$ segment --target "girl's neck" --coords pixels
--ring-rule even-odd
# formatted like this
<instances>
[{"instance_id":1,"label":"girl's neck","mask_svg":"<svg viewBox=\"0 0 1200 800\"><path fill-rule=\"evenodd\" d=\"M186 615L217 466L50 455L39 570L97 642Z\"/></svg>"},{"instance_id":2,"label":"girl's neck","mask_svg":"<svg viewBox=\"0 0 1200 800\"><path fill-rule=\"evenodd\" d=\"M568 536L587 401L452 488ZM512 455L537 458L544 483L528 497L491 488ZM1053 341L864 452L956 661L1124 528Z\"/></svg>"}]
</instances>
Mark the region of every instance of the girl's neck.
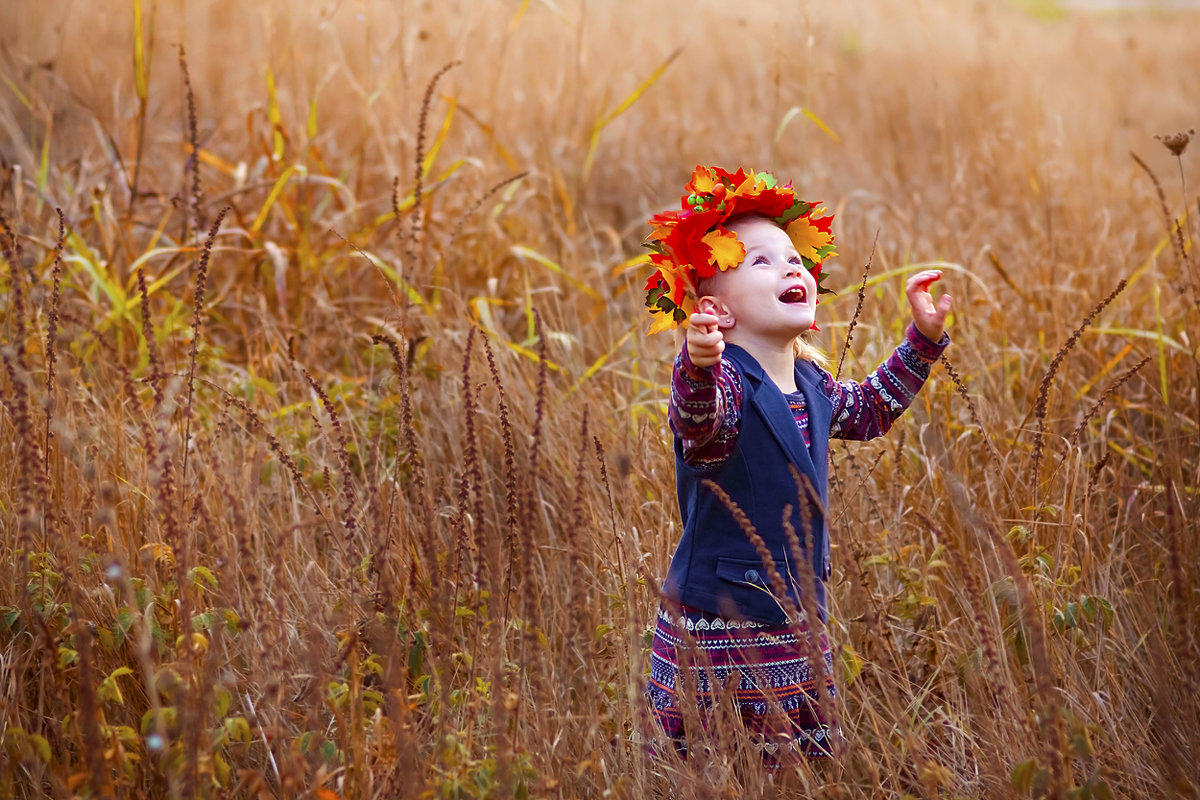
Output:
<instances>
[{"instance_id":1,"label":"girl's neck","mask_svg":"<svg viewBox=\"0 0 1200 800\"><path fill-rule=\"evenodd\" d=\"M725 332L726 341L742 348L756 360L773 382L784 394L791 394L798 390L795 380L795 356L792 341L782 342L763 340L756 337L733 335L732 329Z\"/></svg>"}]
</instances>

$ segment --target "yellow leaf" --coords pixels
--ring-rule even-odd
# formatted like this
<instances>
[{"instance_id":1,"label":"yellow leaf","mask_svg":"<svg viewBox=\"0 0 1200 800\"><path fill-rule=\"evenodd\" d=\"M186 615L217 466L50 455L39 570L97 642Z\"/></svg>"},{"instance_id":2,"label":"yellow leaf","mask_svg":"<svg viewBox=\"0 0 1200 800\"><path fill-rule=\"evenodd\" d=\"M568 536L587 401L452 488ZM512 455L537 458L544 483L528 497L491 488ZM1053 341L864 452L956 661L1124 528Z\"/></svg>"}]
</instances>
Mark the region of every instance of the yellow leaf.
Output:
<instances>
[{"instance_id":1,"label":"yellow leaf","mask_svg":"<svg viewBox=\"0 0 1200 800\"><path fill-rule=\"evenodd\" d=\"M626 272L633 270L640 270L646 265L650 263L650 256L647 254L641 254L623 262L612 270L612 276L616 277Z\"/></svg>"},{"instance_id":2,"label":"yellow leaf","mask_svg":"<svg viewBox=\"0 0 1200 800\"><path fill-rule=\"evenodd\" d=\"M163 543L155 542L157 543L147 543L140 548L140 552L144 559L151 559L155 562L160 562L168 566L174 565L174 552L170 545Z\"/></svg>"},{"instance_id":3,"label":"yellow leaf","mask_svg":"<svg viewBox=\"0 0 1200 800\"><path fill-rule=\"evenodd\" d=\"M802 114L816 125L831 139L836 143L840 143L840 137L813 112L806 108L799 106L793 106L784 115L776 131L775 138L776 143L780 141L786 128L795 117Z\"/></svg>"},{"instance_id":4,"label":"yellow leaf","mask_svg":"<svg viewBox=\"0 0 1200 800\"><path fill-rule=\"evenodd\" d=\"M143 26L143 10L141 0L134 0L134 55L135 77L135 90L138 98L144 102L148 96L148 65L145 56L145 50Z\"/></svg>"},{"instance_id":5,"label":"yellow leaf","mask_svg":"<svg viewBox=\"0 0 1200 800\"><path fill-rule=\"evenodd\" d=\"M520 6L510 21L508 28L509 33L515 31L529 7L531 0L523 0Z\"/></svg>"},{"instance_id":6,"label":"yellow leaf","mask_svg":"<svg viewBox=\"0 0 1200 800\"><path fill-rule=\"evenodd\" d=\"M523 245L515 245L510 248L510 252L522 259L529 259L549 269L562 277L585 294L594 299L603 302L602 296L585 283L568 273L562 266L545 256Z\"/></svg>"},{"instance_id":7,"label":"yellow leaf","mask_svg":"<svg viewBox=\"0 0 1200 800\"><path fill-rule=\"evenodd\" d=\"M289 166L278 178L260 210L249 231L251 237L256 236L266 222L270 210L279 198L292 175L296 170L297 166Z\"/></svg>"},{"instance_id":8,"label":"yellow leaf","mask_svg":"<svg viewBox=\"0 0 1200 800\"><path fill-rule=\"evenodd\" d=\"M597 373L620 347L625 343L634 330L632 328L617 340L617 341L609 350L598 358L575 382L567 392L569 394L575 391L587 380Z\"/></svg>"},{"instance_id":9,"label":"yellow leaf","mask_svg":"<svg viewBox=\"0 0 1200 800\"><path fill-rule=\"evenodd\" d=\"M745 259L745 250L744 246L734 233L722 228L716 228L703 237L702 242L710 247L712 252L712 261L723 271L737 267Z\"/></svg>"},{"instance_id":10,"label":"yellow leaf","mask_svg":"<svg viewBox=\"0 0 1200 800\"><path fill-rule=\"evenodd\" d=\"M800 217L787 226L786 230L800 256L808 258L813 261L821 261L816 251L831 242L833 238L831 233L827 233L812 225L807 217Z\"/></svg>"},{"instance_id":11,"label":"yellow leaf","mask_svg":"<svg viewBox=\"0 0 1200 800\"><path fill-rule=\"evenodd\" d=\"M835 142L840 144L840 137L830 128L814 113L808 109L802 109L802 113L815 124Z\"/></svg>"},{"instance_id":12,"label":"yellow leaf","mask_svg":"<svg viewBox=\"0 0 1200 800\"><path fill-rule=\"evenodd\" d=\"M215 168L219 171L228 176L232 176L236 174L238 170L238 166L203 148L200 148L197 155L199 161ZM184 151L190 155L193 149L190 143L186 142L182 144Z\"/></svg>"},{"instance_id":13,"label":"yellow leaf","mask_svg":"<svg viewBox=\"0 0 1200 800\"><path fill-rule=\"evenodd\" d=\"M667 313L655 313L651 315L652 320L652 324L647 334L654 334L666 330L672 329L676 324L671 314Z\"/></svg>"},{"instance_id":14,"label":"yellow leaf","mask_svg":"<svg viewBox=\"0 0 1200 800\"><path fill-rule=\"evenodd\" d=\"M434 161L449 132L454 115L457 108L457 99L450 96L442 96L448 102L448 109L442 125L429 151L422 162L422 177L428 176Z\"/></svg>"}]
</instances>

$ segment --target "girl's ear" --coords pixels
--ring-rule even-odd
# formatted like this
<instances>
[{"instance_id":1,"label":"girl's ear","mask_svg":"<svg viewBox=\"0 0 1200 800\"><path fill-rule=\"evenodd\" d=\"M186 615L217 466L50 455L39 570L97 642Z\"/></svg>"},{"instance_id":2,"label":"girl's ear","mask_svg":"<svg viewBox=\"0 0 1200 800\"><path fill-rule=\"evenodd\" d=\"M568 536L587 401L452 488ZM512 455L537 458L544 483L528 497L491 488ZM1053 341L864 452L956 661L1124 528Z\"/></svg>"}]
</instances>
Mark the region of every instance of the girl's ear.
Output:
<instances>
[{"instance_id":1,"label":"girl's ear","mask_svg":"<svg viewBox=\"0 0 1200 800\"><path fill-rule=\"evenodd\" d=\"M726 329L732 327L735 323L735 319L732 312L724 302L718 298L713 296L704 296L699 299L697 304L700 311L717 317L718 327L722 329Z\"/></svg>"}]
</instances>

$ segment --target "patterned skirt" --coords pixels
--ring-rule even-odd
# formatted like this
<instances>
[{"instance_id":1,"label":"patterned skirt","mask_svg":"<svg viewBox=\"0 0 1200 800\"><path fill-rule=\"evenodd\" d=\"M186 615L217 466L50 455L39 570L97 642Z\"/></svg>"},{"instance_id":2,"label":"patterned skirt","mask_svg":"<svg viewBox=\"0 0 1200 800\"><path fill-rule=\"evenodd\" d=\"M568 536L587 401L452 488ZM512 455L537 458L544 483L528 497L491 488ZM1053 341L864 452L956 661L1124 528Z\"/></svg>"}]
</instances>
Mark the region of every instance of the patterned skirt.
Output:
<instances>
[{"instance_id":1,"label":"patterned skirt","mask_svg":"<svg viewBox=\"0 0 1200 800\"><path fill-rule=\"evenodd\" d=\"M833 708L836 692L832 678L832 656L827 636L823 633L815 644L824 661L825 670L810 668L807 621L801 620L792 628L751 621L728 620L693 608L661 606L652 643L651 672L646 691L653 715L678 752L686 756L688 742L678 699L683 686L695 686L700 724L707 729L717 691L724 687L733 689L733 699L744 727L764 749L764 761L774 768L790 754L814 759L833 756L842 735L836 721L823 717L817 693L817 681L823 682L829 698L826 708ZM727 687L733 671L741 672L737 687Z\"/></svg>"}]
</instances>

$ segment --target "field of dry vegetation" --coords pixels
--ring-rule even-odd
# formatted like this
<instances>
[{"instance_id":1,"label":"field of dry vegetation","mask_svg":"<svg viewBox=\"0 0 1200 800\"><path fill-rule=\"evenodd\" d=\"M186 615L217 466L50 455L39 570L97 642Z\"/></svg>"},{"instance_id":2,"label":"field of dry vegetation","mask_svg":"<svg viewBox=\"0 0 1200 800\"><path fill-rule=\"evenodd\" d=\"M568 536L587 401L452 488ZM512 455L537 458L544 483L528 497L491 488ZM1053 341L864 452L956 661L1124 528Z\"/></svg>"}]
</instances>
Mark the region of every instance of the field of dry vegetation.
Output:
<instances>
[{"instance_id":1,"label":"field of dry vegetation","mask_svg":"<svg viewBox=\"0 0 1200 800\"><path fill-rule=\"evenodd\" d=\"M469 798L473 797L1200 798L1200 352L1200 170L1186 134L1199 117L1197 12L1066 13L1052 2L672 2L668 0L215 2L16 0L0 32L0 565L0 796L19 798ZM645 335L643 221L676 198L696 163L772 169L835 212L839 246L816 340L847 377L864 377L901 338L905 274L935 263L956 300L951 347L913 408L885 439L833 447L831 629L847 748L836 763L771 777L731 725L696 739L688 762L650 756L643 692L656 590L679 533L665 401L674 341Z\"/></svg>"}]
</instances>

